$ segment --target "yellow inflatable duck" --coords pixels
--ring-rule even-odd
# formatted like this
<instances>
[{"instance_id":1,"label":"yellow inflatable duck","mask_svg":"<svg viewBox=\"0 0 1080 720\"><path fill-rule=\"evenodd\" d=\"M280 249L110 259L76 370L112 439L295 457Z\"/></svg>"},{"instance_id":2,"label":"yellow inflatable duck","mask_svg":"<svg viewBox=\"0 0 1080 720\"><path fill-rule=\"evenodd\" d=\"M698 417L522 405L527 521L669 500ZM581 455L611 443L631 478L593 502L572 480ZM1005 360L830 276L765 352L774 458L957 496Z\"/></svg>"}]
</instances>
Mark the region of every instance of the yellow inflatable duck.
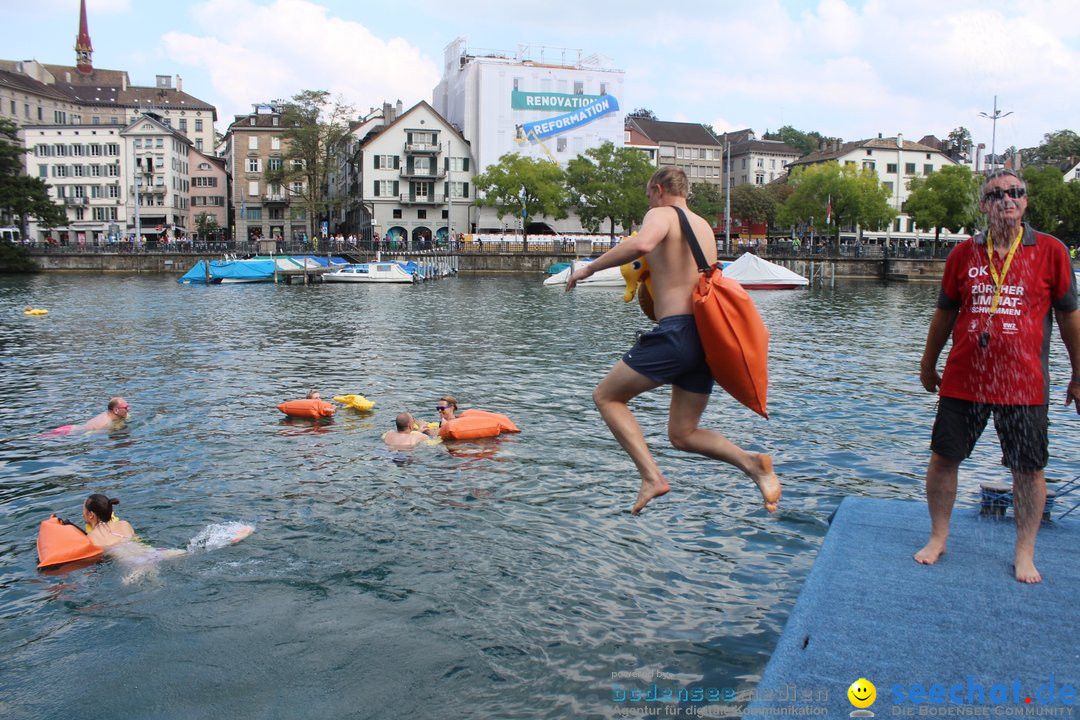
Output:
<instances>
[{"instance_id":1,"label":"yellow inflatable duck","mask_svg":"<svg viewBox=\"0 0 1080 720\"><path fill-rule=\"evenodd\" d=\"M24 308L24 315L32 316L39 315L46 315L50 312L46 309L39 309L28 306Z\"/></svg>"},{"instance_id":2,"label":"yellow inflatable duck","mask_svg":"<svg viewBox=\"0 0 1080 720\"><path fill-rule=\"evenodd\" d=\"M355 410L364 411L369 411L374 407L375 403L362 395L343 395L341 396L334 396L333 400Z\"/></svg>"},{"instance_id":3,"label":"yellow inflatable duck","mask_svg":"<svg viewBox=\"0 0 1080 720\"><path fill-rule=\"evenodd\" d=\"M621 266L620 271L627 286L623 298L628 304L637 294L639 305L646 316L655 321L655 314L651 286L651 279L647 261L643 256Z\"/></svg>"}]
</instances>

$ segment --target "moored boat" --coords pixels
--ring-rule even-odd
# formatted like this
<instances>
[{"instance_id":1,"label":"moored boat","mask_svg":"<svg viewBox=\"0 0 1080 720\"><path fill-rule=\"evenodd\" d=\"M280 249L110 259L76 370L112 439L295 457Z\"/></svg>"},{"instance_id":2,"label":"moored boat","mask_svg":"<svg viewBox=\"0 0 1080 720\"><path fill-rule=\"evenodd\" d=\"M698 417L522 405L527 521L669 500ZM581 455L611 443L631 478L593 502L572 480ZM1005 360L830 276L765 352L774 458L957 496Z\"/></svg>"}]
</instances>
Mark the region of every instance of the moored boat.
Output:
<instances>
[{"instance_id":1,"label":"moored boat","mask_svg":"<svg viewBox=\"0 0 1080 720\"><path fill-rule=\"evenodd\" d=\"M324 282L341 283L412 283L416 281L416 275L408 272L397 262L373 262L347 265L323 276Z\"/></svg>"},{"instance_id":2,"label":"moored boat","mask_svg":"<svg viewBox=\"0 0 1080 720\"><path fill-rule=\"evenodd\" d=\"M724 276L736 280L746 289L792 289L809 286L808 279L782 266L763 259L748 251L722 269Z\"/></svg>"},{"instance_id":3,"label":"moored boat","mask_svg":"<svg viewBox=\"0 0 1080 720\"><path fill-rule=\"evenodd\" d=\"M625 281L618 266L601 270L581 281L578 285L600 287L625 287ZM593 259L584 259L572 263L564 269L546 278L543 283L546 286L565 285L573 271L583 263L592 263Z\"/></svg>"}]
</instances>

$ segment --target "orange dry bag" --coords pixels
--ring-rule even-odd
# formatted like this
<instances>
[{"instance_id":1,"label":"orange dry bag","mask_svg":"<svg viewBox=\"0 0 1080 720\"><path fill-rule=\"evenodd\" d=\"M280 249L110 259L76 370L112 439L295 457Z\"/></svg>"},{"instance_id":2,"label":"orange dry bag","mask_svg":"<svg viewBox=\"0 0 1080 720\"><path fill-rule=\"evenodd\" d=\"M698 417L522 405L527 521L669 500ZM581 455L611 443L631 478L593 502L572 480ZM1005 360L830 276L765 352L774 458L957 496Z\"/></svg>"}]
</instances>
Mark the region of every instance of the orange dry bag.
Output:
<instances>
[{"instance_id":1,"label":"orange dry bag","mask_svg":"<svg viewBox=\"0 0 1080 720\"><path fill-rule=\"evenodd\" d=\"M103 553L102 549L92 543L82 530L73 524L62 521L54 514L41 523L37 540L37 548L39 560L38 570L81 560L94 560L100 558Z\"/></svg>"},{"instance_id":2,"label":"orange dry bag","mask_svg":"<svg viewBox=\"0 0 1080 720\"><path fill-rule=\"evenodd\" d=\"M282 412L290 417L309 418L317 419L333 415L336 409L333 404L317 399L299 399L281 403L276 407Z\"/></svg>"},{"instance_id":3,"label":"orange dry bag","mask_svg":"<svg viewBox=\"0 0 1080 720\"><path fill-rule=\"evenodd\" d=\"M487 411L475 409L468 409L461 412L459 417L485 417L497 422L501 433L502 432L516 433L521 431L513 421L503 414Z\"/></svg>"},{"instance_id":4,"label":"orange dry bag","mask_svg":"<svg viewBox=\"0 0 1080 720\"><path fill-rule=\"evenodd\" d=\"M763 417L767 418L768 348L769 333L748 293L737 281L724 277L719 265L710 268L683 211L676 207L683 233L689 245L701 274L693 293L693 311L695 322L711 373L718 384L734 398Z\"/></svg>"}]
</instances>

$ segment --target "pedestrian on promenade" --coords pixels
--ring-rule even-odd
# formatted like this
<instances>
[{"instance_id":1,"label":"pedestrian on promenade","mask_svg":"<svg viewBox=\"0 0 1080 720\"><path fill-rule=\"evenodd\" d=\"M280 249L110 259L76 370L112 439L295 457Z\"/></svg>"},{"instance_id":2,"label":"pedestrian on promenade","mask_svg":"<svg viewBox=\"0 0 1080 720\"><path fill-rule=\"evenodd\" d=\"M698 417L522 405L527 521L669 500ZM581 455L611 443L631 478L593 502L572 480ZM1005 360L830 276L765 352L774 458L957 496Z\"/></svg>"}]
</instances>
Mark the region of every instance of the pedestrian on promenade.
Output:
<instances>
[{"instance_id":1,"label":"pedestrian on promenade","mask_svg":"<svg viewBox=\"0 0 1080 720\"><path fill-rule=\"evenodd\" d=\"M645 256L650 268L657 328L646 334L619 360L592 393L595 404L617 441L630 456L638 471L642 482L632 512L638 514L650 500L668 493L670 487L648 449L642 430L627 405L636 396L670 382L672 386L667 435L675 448L723 461L740 469L756 483L768 512L776 511L782 491L768 454L749 453L716 431L698 427L714 383L692 315L692 293L700 274L681 227L680 213L685 214L710 266L716 263L717 248L709 222L687 209L688 180L682 170L672 166L659 169L649 181L646 189L650 207L638 232L590 263L580 263L567 281L566 291L601 269L616 267Z\"/></svg>"},{"instance_id":2,"label":"pedestrian on promenade","mask_svg":"<svg viewBox=\"0 0 1080 720\"><path fill-rule=\"evenodd\" d=\"M959 466L971 453L992 413L1003 455L1002 464L1011 470L1016 530L1013 573L1019 582L1038 583L1042 579L1034 563L1035 542L1045 505L1046 491L1044 469L1048 462L1048 412L1050 379L1047 372L1052 315L1056 320L1072 366L1064 405L1075 403L1080 414L1080 321L1074 276L1066 246L1056 238L1036 231L1022 220L1028 203L1025 183L1014 171L1005 169L992 172L983 185L979 207L988 218L989 229L957 245L947 259L936 309L932 318L920 367L920 381L928 392L939 392L939 403L932 432L931 456L926 474L927 499L931 521L930 539L913 557L919 564L935 564L945 551L951 511L955 501ZM937 372L937 360L951 334L952 344L942 375Z\"/></svg>"}]
</instances>

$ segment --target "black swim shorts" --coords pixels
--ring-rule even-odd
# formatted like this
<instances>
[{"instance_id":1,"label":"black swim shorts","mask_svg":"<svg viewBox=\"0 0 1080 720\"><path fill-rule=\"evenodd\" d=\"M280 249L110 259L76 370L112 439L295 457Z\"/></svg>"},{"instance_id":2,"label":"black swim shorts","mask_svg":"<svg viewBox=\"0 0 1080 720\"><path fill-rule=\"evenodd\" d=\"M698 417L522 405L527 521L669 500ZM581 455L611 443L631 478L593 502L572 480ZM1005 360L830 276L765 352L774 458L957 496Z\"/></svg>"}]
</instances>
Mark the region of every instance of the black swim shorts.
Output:
<instances>
[{"instance_id":1,"label":"black swim shorts","mask_svg":"<svg viewBox=\"0 0 1080 720\"><path fill-rule=\"evenodd\" d=\"M657 382L673 384L687 391L704 394L711 393L714 381L708 366L692 315L676 315L663 318L654 329L640 336L639 340L621 359L634 370Z\"/></svg>"},{"instance_id":2,"label":"black swim shorts","mask_svg":"<svg viewBox=\"0 0 1080 720\"><path fill-rule=\"evenodd\" d=\"M931 449L939 455L954 460L962 460L969 457L991 414L1003 454L1001 464L1013 470L1028 472L1044 469L1048 462L1048 409L1046 405L996 405L979 403L948 397L940 397L932 434Z\"/></svg>"}]
</instances>

